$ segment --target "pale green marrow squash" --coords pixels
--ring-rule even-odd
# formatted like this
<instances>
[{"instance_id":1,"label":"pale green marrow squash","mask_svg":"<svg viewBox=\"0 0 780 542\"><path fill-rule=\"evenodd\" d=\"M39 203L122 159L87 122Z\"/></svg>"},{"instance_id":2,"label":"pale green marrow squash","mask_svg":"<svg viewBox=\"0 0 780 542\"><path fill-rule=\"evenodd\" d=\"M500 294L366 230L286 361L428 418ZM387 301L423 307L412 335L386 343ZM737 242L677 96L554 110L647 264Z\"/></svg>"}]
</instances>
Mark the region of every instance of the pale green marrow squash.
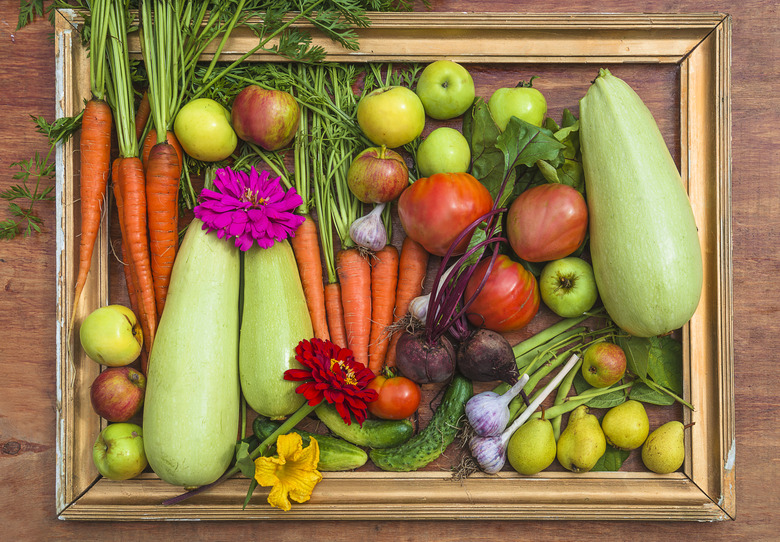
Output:
<instances>
[{"instance_id":1,"label":"pale green marrow squash","mask_svg":"<svg viewBox=\"0 0 780 542\"><path fill-rule=\"evenodd\" d=\"M659 335L681 327L692 317L699 303L703 277L701 249L693 213L679 173L652 115L640 98L628 84L603 69L580 102L581 143L589 216L590 247L597 287L607 312L617 325L632 335L643 337Z\"/></svg>"},{"instance_id":2,"label":"pale green marrow squash","mask_svg":"<svg viewBox=\"0 0 780 542\"><path fill-rule=\"evenodd\" d=\"M240 393L238 374L238 357L240 258L238 249L231 243L203 230L201 221L195 218L188 228L174 263L166 304L160 320L150 356L143 419L145 448L150 466L161 479L176 486L195 487L211 483L224 473L232 459L238 432Z\"/></svg>"},{"instance_id":3,"label":"pale green marrow squash","mask_svg":"<svg viewBox=\"0 0 780 542\"><path fill-rule=\"evenodd\" d=\"M286 241L275 242L268 250L254 246L244 254L244 279L243 306L239 352L239 365L241 388L248 404L259 414L274 419L278 419L294 413L304 402L304 396L295 392L300 382L284 380L284 373L287 369L303 367L295 360L295 349L299 342L313 337L313 330L296 263L290 244Z\"/></svg>"}]
</instances>

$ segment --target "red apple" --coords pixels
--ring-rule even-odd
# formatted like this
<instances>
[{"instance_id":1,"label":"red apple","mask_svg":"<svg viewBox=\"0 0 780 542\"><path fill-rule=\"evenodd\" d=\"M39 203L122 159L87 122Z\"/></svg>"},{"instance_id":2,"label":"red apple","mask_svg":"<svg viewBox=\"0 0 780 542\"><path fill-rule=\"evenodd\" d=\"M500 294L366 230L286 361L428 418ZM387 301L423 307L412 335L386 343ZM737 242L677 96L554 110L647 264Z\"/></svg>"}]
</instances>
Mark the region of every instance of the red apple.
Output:
<instances>
[{"instance_id":1,"label":"red apple","mask_svg":"<svg viewBox=\"0 0 780 542\"><path fill-rule=\"evenodd\" d=\"M267 90L255 85L250 85L242 90L236 97L232 106L231 117L233 128L240 139L257 145L268 151L275 151L288 145L294 137L300 121L300 109L294 97L287 92L276 90Z\"/></svg>"},{"instance_id":2,"label":"red apple","mask_svg":"<svg viewBox=\"0 0 780 542\"><path fill-rule=\"evenodd\" d=\"M381 147L369 147L356 156L349 168L347 178L349 188L359 200L365 203L385 203L396 199L408 185L408 169L403 158L396 152L383 146Z\"/></svg>"},{"instance_id":3,"label":"red apple","mask_svg":"<svg viewBox=\"0 0 780 542\"><path fill-rule=\"evenodd\" d=\"M613 343L605 342L598 342L588 347L583 355L582 374L586 381L592 386L598 388L608 387L617 382L625 375L627 361L625 353L621 347Z\"/></svg>"},{"instance_id":4,"label":"red apple","mask_svg":"<svg viewBox=\"0 0 780 542\"><path fill-rule=\"evenodd\" d=\"M146 378L141 372L129 367L123 367L109 368L96 377L90 388L90 397L92 405L96 413L111 422L124 422L132 418L142 407L144 400L146 385Z\"/></svg>"}]
</instances>

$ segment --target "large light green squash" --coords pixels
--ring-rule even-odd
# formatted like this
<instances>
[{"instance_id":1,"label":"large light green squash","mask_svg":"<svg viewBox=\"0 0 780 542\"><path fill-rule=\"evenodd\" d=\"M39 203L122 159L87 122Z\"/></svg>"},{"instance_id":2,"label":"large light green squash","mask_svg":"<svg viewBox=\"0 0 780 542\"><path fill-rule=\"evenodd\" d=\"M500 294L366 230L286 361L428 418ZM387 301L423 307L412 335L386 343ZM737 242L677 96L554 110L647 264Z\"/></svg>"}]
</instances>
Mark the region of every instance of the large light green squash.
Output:
<instances>
[{"instance_id":1,"label":"large light green squash","mask_svg":"<svg viewBox=\"0 0 780 542\"><path fill-rule=\"evenodd\" d=\"M700 244L691 206L675 164L651 113L630 86L604 69L580 101L581 142L589 215L590 247L598 289L608 314L623 329L633 335L644 337L662 334L680 327L689 320L697 308L702 288L702 261Z\"/></svg>"},{"instance_id":2,"label":"large light green squash","mask_svg":"<svg viewBox=\"0 0 780 542\"><path fill-rule=\"evenodd\" d=\"M313 330L297 267L291 247L287 241L281 241L266 250L255 246L244 254L244 292L240 342L239 364L241 387L247 402L255 412L270 418L280 418L293 413L304 403L304 397L294 391L301 382L283 380L286 369L302 367L295 359L295 348L301 340L313 338Z\"/></svg>"},{"instance_id":3,"label":"large light green squash","mask_svg":"<svg viewBox=\"0 0 780 542\"><path fill-rule=\"evenodd\" d=\"M201 220L195 219L189 226L174 264L168 295L150 356L143 422L146 455L153 470L162 479L177 486L196 487L213 482L227 469L233 456L238 432L240 392L238 374L238 357L240 256L233 244L203 230Z\"/></svg>"}]
</instances>

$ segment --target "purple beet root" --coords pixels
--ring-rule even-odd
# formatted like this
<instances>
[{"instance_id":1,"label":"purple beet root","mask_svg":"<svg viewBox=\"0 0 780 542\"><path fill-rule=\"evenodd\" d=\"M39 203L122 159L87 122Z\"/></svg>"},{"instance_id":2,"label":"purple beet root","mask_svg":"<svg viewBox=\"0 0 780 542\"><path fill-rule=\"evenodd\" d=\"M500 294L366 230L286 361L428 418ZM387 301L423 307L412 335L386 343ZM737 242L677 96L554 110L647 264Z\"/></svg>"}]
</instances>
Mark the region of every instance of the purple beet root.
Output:
<instances>
[{"instance_id":1,"label":"purple beet root","mask_svg":"<svg viewBox=\"0 0 780 542\"><path fill-rule=\"evenodd\" d=\"M473 381L484 382L499 380L512 384L518 381L519 375L513 350L508 341L499 333L486 329L479 329L460 344L457 353L457 366L460 373Z\"/></svg>"},{"instance_id":2,"label":"purple beet root","mask_svg":"<svg viewBox=\"0 0 780 542\"><path fill-rule=\"evenodd\" d=\"M440 338L438 344L430 345L426 339L424 334L420 333L412 334L404 332L398 340L396 354L396 364L402 375L420 384L443 382L449 380L454 373L456 356L454 348L449 340L445 337Z\"/></svg>"}]
</instances>

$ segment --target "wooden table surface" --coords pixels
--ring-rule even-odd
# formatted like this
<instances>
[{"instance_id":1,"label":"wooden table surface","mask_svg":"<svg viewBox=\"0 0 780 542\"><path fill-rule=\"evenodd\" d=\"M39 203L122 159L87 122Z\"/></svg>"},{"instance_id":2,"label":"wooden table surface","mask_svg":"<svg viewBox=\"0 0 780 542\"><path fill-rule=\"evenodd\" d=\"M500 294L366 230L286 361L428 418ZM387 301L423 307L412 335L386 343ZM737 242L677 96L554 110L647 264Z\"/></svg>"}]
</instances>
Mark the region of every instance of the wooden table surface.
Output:
<instances>
[{"instance_id":1,"label":"wooden table surface","mask_svg":"<svg viewBox=\"0 0 780 542\"><path fill-rule=\"evenodd\" d=\"M776 540L780 503L778 453L777 353L780 348L780 301L773 284L780 272L780 252L776 245L780 228L780 147L775 137L780 120L780 34L776 1L657 0L653 1L603 0L596 5L578 0L549 0L541 4L503 0L431 0L431 9L438 11L619 12L724 12L733 17L732 97L734 329L737 435L736 473L737 520L718 523L564 522L405 522L392 519L377 522L245 523L87 523L58 521L55 512L55 265L54 202L42 203L38 209L45 222L42 234L0 242L0 508L1 537L8 540L71 540L176 539L223 540L257 536L282 540L316 539L440 540L504 540L522 538L534 540L614 540L675 538ZM41 16L31 25L17 31L18 1L0 1L0 172L0 190L12 185L13 163L47 151L45 138L35 132L30 115L54 119L54 51L51 25ZM0 204L0 221L10 217L6 203Z\"/></svg>"}]
</instances>

